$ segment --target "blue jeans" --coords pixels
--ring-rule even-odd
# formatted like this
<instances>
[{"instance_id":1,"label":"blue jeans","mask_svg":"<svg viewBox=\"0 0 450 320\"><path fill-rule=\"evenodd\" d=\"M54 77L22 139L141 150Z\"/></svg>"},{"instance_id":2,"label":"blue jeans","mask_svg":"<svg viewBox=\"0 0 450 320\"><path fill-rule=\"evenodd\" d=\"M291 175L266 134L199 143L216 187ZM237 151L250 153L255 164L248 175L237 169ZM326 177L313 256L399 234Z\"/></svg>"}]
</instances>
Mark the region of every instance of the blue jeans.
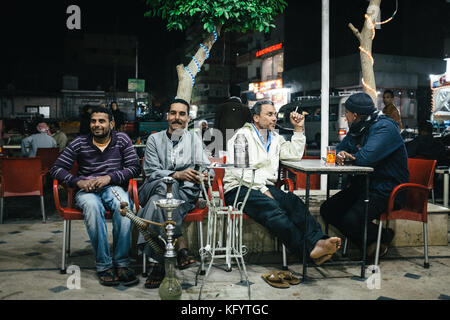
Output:
<instances>
[{"instance_id":1,"label":"blue jeans","mask_svg":"<svg viewBox=\"0 0 450 320\"><path fill-rule=\"evenodd\" d=\"M76 205L82 210L86 227L95 255L97 272L101 272L109 269L114 266L119 267L128 267L129 263L129 253L131 241L131 219L121 216L119 210L120 206L120 202L116 199L111 190L113 188L119 195L122 200L129 203L130 208L132 208L132 202L127 192L118 186L106 186L95 192L86 192L82 190L78 191L75 197ZM112 260L108 243L108 235L105 217L106 210L113 212L113 248L114 252Z\"/></svg>"},{"instance_id":2,"label":"blue jeans","mask_svg":"<svg viewBox=\"0 0 450 320\"><path fill-rule=\"evenodd\" d=\"M244 209L245 213L257 222L267 228L274 236L278 237L290 252L298 254L303 251L303 243L306 239L306 248L308 256L319 240L330 238L322 232L320 225L309 212L301 199L291 192L284 192L272 186L267 186L274 199L271 198L257 190L251 190ZM232 205L237 193L236 187L225 194L225 201L227 205ZM238 203L243 201L248 188L242 187L238 196ZM304 234L305 223L308 227L307 234Z\"/></svg>"}]
</instances>

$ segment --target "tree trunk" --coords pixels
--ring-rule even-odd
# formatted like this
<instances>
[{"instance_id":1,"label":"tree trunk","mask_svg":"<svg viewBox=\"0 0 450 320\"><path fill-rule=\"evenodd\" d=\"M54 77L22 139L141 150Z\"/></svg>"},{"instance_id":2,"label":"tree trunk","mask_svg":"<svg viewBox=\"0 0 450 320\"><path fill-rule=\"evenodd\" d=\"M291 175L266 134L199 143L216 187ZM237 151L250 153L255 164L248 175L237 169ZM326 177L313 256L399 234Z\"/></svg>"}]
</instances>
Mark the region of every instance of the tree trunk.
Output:
<instances>
[{"instance_id":1,"label":"tree trunk","mask_svg":"<svg viewBox=\"0 0 450 320\"><path fill-rule=\"evenodd\" d=\"M366 20L362 30L360 33L350 22L349 27L353 32L359 41L360 45L361 66L363 78L362 80L364 91L371 96L375 104L377 99L376 84L373 67L374 61L372 57L372 50L373 40L375 36L375 24L380 11L381 0L371 0L366 14Z\"/></svg>"},{"instance_id":2,"label":"tree trunk","mask_svg":"<svg viewBox=\"0 0 450 320\"><path fill-rule=\"evenodd\" d=\"M190 103L192 94L193 84L192 86L193 80L191 76L183 64L181 64L176 66L178 78L177 98L182 99ZM204 63L206 59L206 54L205 50L201 46L199 48L194 56L198 63L201 68ZM206 37L202 44L210 51L215 41L213 32ZM199 69L193 58L187 66L191 73L194 78L199 71ZM223 25L218 25L216 28L217 37L221 36L220 35L220 31Z\"/></svg>"}]
</instances>

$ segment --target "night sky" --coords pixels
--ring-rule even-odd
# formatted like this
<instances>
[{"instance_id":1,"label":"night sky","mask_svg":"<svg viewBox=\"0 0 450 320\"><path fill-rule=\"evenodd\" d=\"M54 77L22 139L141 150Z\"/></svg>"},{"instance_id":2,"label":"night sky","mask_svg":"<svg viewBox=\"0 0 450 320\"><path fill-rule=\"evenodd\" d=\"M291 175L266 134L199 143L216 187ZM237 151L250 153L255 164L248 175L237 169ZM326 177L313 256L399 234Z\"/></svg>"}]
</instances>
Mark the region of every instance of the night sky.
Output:
<instances>
[{"instance_id":1,"label":"night sky","mask_svg":"<svg viewBox=\"0 0 450 320\"><path fill-rule=\"evenodd\" d=\"M64 61L64 38L69 33L97 33L137 35L139 39L139 57L140 73L154 84L164 85L164 64L167 53L182 45L185 36L180 32L167 32L163 21L157 18L144 18L145 6L141 0L117 1L92 0L88 1L18 1L3 1L0 10L0 31L2 42L2 59L0 59L0 90L6 89L8 83L19 83L18 69L21 74L29 70L36 74L57 73L60 80L65 70ZM443 0L415 1L407 0L399 0L400 8L393 22L384 26L377 34L374 44L374 50L379 53L440 58L444 56L443 38L449 36L449 5ZM313 62L320 61L320 41L321 5L319 0L313 1L289 1L287 13L291 18L286 25L286 41L292 43L298 52L295 61L285 61L292 67ZM362 25L368 0L331 0L330 20L331 38L331 56L345 55L357 52L357 43L347 24L351 21L359 30ZM66 9L71 3L81 7L82 31L71 31L66 28ZM382 0L382 19L390 17L395 8L395 0ZM62 82L58 80L56 85L48 84L48 90L54 90ZM36 78L35 83L41 82Z\"/></svg>"}]
</instances>

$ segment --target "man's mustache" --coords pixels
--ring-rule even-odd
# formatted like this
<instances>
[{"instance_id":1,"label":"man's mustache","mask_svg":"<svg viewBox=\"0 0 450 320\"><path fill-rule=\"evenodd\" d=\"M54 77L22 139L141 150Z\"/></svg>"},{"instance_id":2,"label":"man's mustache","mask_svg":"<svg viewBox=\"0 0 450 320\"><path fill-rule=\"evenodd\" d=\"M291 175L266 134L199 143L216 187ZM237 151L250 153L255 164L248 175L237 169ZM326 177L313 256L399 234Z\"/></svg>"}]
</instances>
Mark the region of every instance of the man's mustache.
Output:
<instances>
[{"instance_id":1,"label":"man's mustache","mask_svg":"<svg viewBox=\"0 0 450 320\"><path fill-rule=\"evenodd\" d=\"M173 124L177 124L182 125L182 123L180 121L176 120L171 123Z\"/></svg>"}]
</instances>

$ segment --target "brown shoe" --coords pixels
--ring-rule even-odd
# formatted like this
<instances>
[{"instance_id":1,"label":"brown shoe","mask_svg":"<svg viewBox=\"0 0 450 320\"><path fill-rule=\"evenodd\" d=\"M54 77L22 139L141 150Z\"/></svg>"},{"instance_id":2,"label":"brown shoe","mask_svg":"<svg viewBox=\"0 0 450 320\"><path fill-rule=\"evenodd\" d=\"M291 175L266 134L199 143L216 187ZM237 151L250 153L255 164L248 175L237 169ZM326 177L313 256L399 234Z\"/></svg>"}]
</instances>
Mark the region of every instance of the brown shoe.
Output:
<instances>
[{"instance_id":1,"label":"brown shoe","mask_svg":"<svg viewBox=\"0 0 450 320\"><path fill-rule=\"evenodd\" d=\"M395 233L391 228L387 228L386 232L386 236L384 240L382 240L380 244L380 248L379 257L384 257L387 253L390 245L395 235ZM371 263L372 265L375 261L375 258L377 242L374 242L367 247L367 263Z\"/></svg>"}]
</instances>

